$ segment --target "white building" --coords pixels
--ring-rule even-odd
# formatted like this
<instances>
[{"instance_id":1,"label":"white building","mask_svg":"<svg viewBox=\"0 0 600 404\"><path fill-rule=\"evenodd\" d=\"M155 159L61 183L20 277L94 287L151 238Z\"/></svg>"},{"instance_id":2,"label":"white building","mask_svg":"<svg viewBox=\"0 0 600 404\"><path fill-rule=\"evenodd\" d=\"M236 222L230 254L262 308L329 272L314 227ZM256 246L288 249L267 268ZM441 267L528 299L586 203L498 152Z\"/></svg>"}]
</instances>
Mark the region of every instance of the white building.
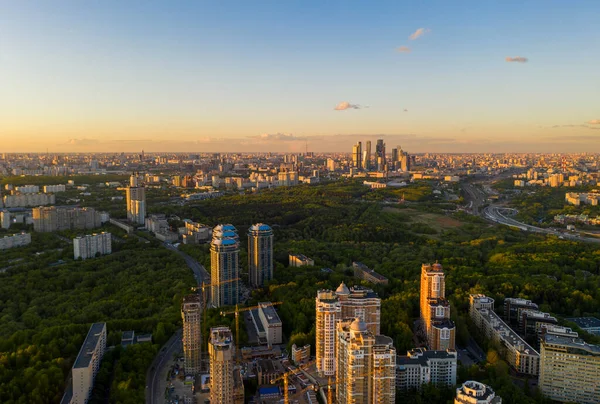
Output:
<instances>
[{"instance_id":1,"label":"white building","mask_svg":"<svg viewBox=\"0 0 600 404\"><path fill-rule=\"evenodd\" d=\"M16 234L9 236L5 236L0 239L0 250L8 249L27 245L31 243L31 234L25 233Z\"/></svg>"},{"instance_id":2,"label":"white building","mask_svg":"<svg viewBox=\"0 0 600 404\"><path fill-rule=\"evenodd\" d=\"M11 216L9 211L5 210L0 210L0 228L5 229L9 229L11 224Z\"/></svg>"},{"instance_id":3,"label":"white building","mask_svg":"<svg viewBox=\"0 0 600 404\"><path fill-rule=\"evenodd\" d=\"M100 367L100 363L105 352L107 335L106 327L106 323L94 323L90 328L72 368L72 383L73 395L70 404L86 404L92 391L95 377Z\"/></svg>"},{"instance_id":4,"label":"white building","mask_svg":"<svg viewBox=\"0 0 600 404\"><path fill-rule=\"evenodd\" d=\"M269 346L282 343L282 322L271 302L262 302L258 304L259 308L251 311L252 316L252 320L259 338L259 342L268 344Z\"/></svg>"},{"instance_id":5,"label":"white building","mask_svg":"<svg viewBox=\"0 0 600 404\"><path fill-rule=\"evenodd\" d=\"M74 259L80 258L84 260L90 258L94 258L97 254L104 255L111 254L112 250L112 241L110 233L103 232L99 234L87 235L73 239L74 253Z\"/></svg>"},{"instance_id":6,"label":"white building","mask_svg":"<svg viewBox=\"0 0 600 404\"><path fill-rule=\"evenodd\" d=\"M46 193L50 193L65 192L66 190L66 186L63 184L59 184L61 185L45 185L43 188L43 192Z\"/></svg>"},{"instance_id":7,"label":"white building","mask_svg":"<svg viewBox=\"0 0 600 404\"><path fill-rule=\"evenodd\" d=\"M56 199L54 194L34 193L19 193L21 194L9 195L5 195L3 198L4 206L8 208L17 207L29 207L47 205L55 204Z\"/></svg>"},{"instance_id":8,"label":"white building","mask_svg":"<svg viewBox=\"0 0 600 404\"><path fill-rule=\"evenodd\" d=\"M14 190L18 193L26 194L33 193L39 193L39 186L35 185L25 185L21 186L16 186Z\"/></svg>"},{"instance_id":9,"label":"white building","mask_svg":"<svg viewBox=\"0 0 600 404\"><path fill-rule=\"evenodd\" d=\"M331 376L335 375L336 364L335 357L335 341L336 325L341 315L342 308L337 296L333 291L327 290L321 290L317 292L316 303L316 368L320 375L327 376Z\"/></svg>"},{"instance_id":10,"label":"white building","mask_svg":"<svg viewBox=\"0 0 600 404\"><path fill-rule=\"evenodd\" d=\"M474 381L466 381L461 387L457 388L456 393L455 404L502 404L502 399L496 395L492 388L482 383Z\"/></svg>"},{"instance_id":11,"label":"white building","mask_svg":"<svg viewBox=\"0 0 600 404\"><path fill-rule=\"evenodd\" d=\"M457 353L455 350L439 351L429 351L419 347L407 352L407 356L398 356L396 360L396 388L402 390L419 389L425 384L431 383L436 386L455 386L457 377Z\"/></svg>"}]
</instances>

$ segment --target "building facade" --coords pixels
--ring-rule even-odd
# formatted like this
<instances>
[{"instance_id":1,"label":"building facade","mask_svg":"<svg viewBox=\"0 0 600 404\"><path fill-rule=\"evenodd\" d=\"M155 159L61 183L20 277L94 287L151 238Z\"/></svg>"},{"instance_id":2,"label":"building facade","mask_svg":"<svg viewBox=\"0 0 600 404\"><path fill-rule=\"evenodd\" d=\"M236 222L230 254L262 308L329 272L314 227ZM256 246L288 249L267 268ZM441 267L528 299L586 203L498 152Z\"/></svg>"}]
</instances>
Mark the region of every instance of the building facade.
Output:
<instances>
[{"instance_id":1,"label":"building facade","mask_svg":"<svg viewBox=\"0 0 600 404\"><path fill-rule=\"evenodd\" d=\"M3 203L5 208L26 207L30 207L46 205L51 205L56 203L56 198L54 194L36 193L19 193L21 194L7 195L3 196Z\"/></svg>"},{"instance_id":2,"label":"building facade","mask_svg":"<svg viewBox=\"0 0 600 404\"><path fill-rule=\"evenodd\" d=\"M143 182L144 178L138 173L133 173L130 178L130 184L126 189L127 219L131 222L141 225L145 225L146 207L146 202L145 187Z\"/></svg>"},{"instance_id":3,"label":"building facade","mask_svg":"<svg viewBox=\"0 0 600 404\"><path fill-rule=\"evenodd\" d=\"M333 291L327 290L321 290L317 292L316 303L316 368L320 375L327 376L331 376L335 375L335 341L336 325L341 316L341 305L337 296Z\"/></svg>"},{"instance_id":4,"label":"building facade","mask_svg":"<svg viewBox=\"0 0 600 404\"><path fill-rule=\"evenodd\" d=\"M84 230L96 228L102 225L102 213L92 208L66 207L39 207L32 210L34 230L38 232L51 232L65 230Z\"/></svg>"},{"instance_id":5,"label":"building facade","mask_svg":"<svg viewBox=\"0 0 600 404\"><path fill-rule=\"evenodd\" d=\"M239 303L239 237L237 233L237 229L231 224L223 224L216 226L213 230L213 237L211 243L211 281L213 286L211 286L211 306L218 307L229 305L235 305Z\"/></svg>"},{"instance_id":6,"label":"building facade","mask_svg":"<svg viewBox=\"0 0 600 404\"><path fill-rule=\"evenodd\" d=\"M262 287L268 282L273 279L273 269L274 265L273 258L273 230L266 224L259 223L250 227L248 234L248 257L249 283L251 287Z\"/></svg>"},{"instance_id":7,"label":"building facade","mask_svg":"<svg viewBox=\"0 0 600 404\"><path fill-rule=\"evenodd\" d=\"M445 276L441 264L437 263L433 264L422 264L420 287L420 311L422 323L427 337L428 345L430 350L446 350L455 348L455 325L450 319L450 307L449 303L445 298Z\"/></svg>"},{"instance_id":8,"label":"building facade","mask_svg":"<svg viewBox=\"0 0 600 404\"><path fill-rule=\"evenodd\" d=\"M71 401L72 404L86 404L92 392L95 377L99 370L101 361L106 350L106 344L107 336L106 323L94 323L90 328L72 368L72 387L73 393Z\"/></svg>"},{"instance_id":9,"label":"building facade","mask_svg":"<svg viewBox=\"0 0 600 404\"><path fill-rule=\"evenodd\" d=\"M336 402L341 403L366 404L373 403L391 404L395 403L396 381L396 351L392 344L391 338L384 336L374 336L367 328L366 324L358 319L345 319L338 322L336 329Z\"/></svg>"},{"instance_id":10,"label":"building facade","mask_svg":"<svg viewBox=\"0 0 600 404\"><path fill-rule=\"evenodd\" d=\"M527 375L537 376L539 372L540 358L539 353L525 341L500 318L494 311L494 299L480 294L475 295L470 295L470 316L474 324L484 337L488 338L497 343L500 348L500 352L512 368L519 373Z\"/></svg>"},{"instance_id":11,"label":"building facade","mask_svg":"<svg viewBox=\"0 0 600 404\"><path fill-rule=\"evenodd\" d=\"M573 402L585 404L600 403L600 346L588 344L578 338L556 335L548 332L541 341L539 386L544 396L559 402Z\"/></svg>"},{"instance_id":12,"label":"building facade","mask_svg":"<svg viewBox=\"0 0 600 404\"><path fill-rule=\"evenodd\" d=\"M185 374L198 374L201 370L202 325L202 304L200 294L193 294L184 297L181 309L181 313L183 324L183 330L182 341L184 356L184 364Z\"/></svg>"},{"instance_id":13,"label":"building facade","mask_svg":"<svg viewBox=\"0 0 600 404\"><path fill-rule=\"evenodd\" d=\"M97 254L103 255L112 254L112 240L111 233L103 232L99 234L88 235L81 237L77 237L73 239L74 255L74 259L80 258L83 260L96 257Z\"/></svg>"},{"instance_id":14,"label":"building facade","mask_svg":"<svg viewBox=\"0 0 600 404\"><path fill-rule=\"evenodd\" d=\"M27 233L20 233L8 236L0 237L0 250L2 250L19 247L25 246L31 243L31 234Z\"/></svg>"},{"instance_id":15,"label":"building facade","mask_svg":"<svg viewBox=\"0 0 600 404\"><path fill-rule=\"evenodd\" d=\"M380 324L381 300L373 290L358 286L354 286L349 288L342 282L335 292L339 300L341 307L341 318L358 318L366 324L369 331L375 335L380 335Z\"/></svg>"},{"instance_id":16,"label":"building facade","mask_svg":"<svg viewBox=\"0 0 600 404\"><path fill-rule=\"evenodd\" d=\"M227 327L215 327L210 329L210 336L208 348L210 361L210 403L234 403L234 365L235 347L233 341L231 330Z\"/></svg>"},{"instance_id":17,"label":"building facade","mask_svg":"<svg viewBox=\"0 0 600 404\"><path fill-rule=\"evenodd\" d=\"M441 351L431 351L421 348L416 348L407 352L407 356L398 356L396 362L396 388L400 390L406 390L419 389L425 384L431 383L436 386L455 386L457 377L457 353L455 350Z\"/></svg>"}]
</instances>

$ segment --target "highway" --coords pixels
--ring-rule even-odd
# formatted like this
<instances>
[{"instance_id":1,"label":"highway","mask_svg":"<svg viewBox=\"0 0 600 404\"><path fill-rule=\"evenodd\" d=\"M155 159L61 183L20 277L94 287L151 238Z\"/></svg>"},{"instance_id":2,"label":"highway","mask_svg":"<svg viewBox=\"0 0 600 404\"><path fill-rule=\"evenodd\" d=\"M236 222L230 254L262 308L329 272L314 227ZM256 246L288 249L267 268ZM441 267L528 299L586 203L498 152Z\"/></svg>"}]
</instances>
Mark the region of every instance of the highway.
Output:
<instances>
[{"instance_id":1,"label":"highway","mask_svg":"<svg viewBox=\"0 0 600 404\"><path fill-rule=\"evenodd\" d=\"M180 328L167 342L155 358L147 374L146 381L146 403L151 404L162 402L165 402L159 398L164 397L164 390L166 386L165 382L166 378L166 369L162 369L171 357L172 358L173 354L181 350L181 343L182 331Z\"/></svg>"}]
</instances>

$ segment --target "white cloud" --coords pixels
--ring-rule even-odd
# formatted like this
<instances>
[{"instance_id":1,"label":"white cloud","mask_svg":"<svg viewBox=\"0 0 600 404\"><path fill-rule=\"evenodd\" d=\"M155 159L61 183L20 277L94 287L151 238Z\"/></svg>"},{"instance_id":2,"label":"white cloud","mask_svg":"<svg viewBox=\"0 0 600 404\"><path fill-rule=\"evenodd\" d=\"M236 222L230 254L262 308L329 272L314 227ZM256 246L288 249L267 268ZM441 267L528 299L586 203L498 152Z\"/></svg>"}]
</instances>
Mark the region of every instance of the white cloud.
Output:
<instances>
[{"instance_id":1,"label":"white cloud","mask_svg":"<svg viewBox=\"0 0 600 404\"><path fill-rule=\"evenodd\" d=\"M363 108L359 105L357 104L350 104L349 102L343 101L345 102L341 102L333 109L335 110L342 111L340 110L355 109L359 109Z\"/></svg>"},{"instance_id":2,"label":"white cloud","mask_svg":"<svg viewBox=\"0 0 600 404\"><path fill-rule=\"evenodd\" d=\"M588 121L588 124L593 125L600 125L600 119L596 119Z\"/></svg>"},{"instance_id":3,"label":"white cloud","mask_svg":"<svg viewBox=\"0 0 600 404\"><path fill-rule=\"evenodd\" d=\"M251 137L254 139L270 141L303 141L307 139L307 137L297 136L293 134L279 133L269 134L265 133L258 136Z\"/></svg>"},{"instance_id":4,"label":"white cloud","mask_svg":"<svg viewBox=\"0 0 600 404\"><path fill-rule=\"evenodd\" d=\"M524 63L528 62L528 58L520 56L515 56L517 57L506 57L505 60L507 62L511 62Z\"/></svg>"},{"instance_id":5,"label":"white cloud","mask_svg":"<svg viewBox=\"0 0 600 404\"><path fill-rule=\"evenodd\" d=\"M396 51L400 53L410 53L411 51L411 49L409 47L405 46L401 46L397 48L396 47Z\"/></svg>"},{"instance_id":6,"label":"white cloud","mask_svg":"<svg viewBox=\"0 0 600 404\"><path fill-rule=\"evenodd\" d=\"M98 139L84 138L80 139L69 139L67 143L71 145L94 145L99 143Z\"/></svg>"},{"instance_id":7,"label":"white cloud","mask_svg":"<svg viewBox=\"0 0 600 404\"><path fill-rule=\"evenodd\" d=\"M411 40L415 40L424 35L427 33L431 32L431 30L427 28L418 28L415 32L410 35L409 38Z\"/></svg>"}]
</instances>

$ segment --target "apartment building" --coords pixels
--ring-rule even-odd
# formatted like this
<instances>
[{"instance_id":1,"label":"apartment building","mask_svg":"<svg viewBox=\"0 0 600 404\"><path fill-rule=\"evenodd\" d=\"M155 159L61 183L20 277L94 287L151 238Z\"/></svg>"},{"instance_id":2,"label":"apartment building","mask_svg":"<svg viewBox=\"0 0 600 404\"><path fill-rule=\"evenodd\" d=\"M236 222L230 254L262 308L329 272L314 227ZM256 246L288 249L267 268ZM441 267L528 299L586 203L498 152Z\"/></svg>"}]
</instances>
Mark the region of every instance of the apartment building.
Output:
<instances>
[{"instance_id":1,"label":"apartment building","mask_svg":"<svg viewBox=\"0 0 600 404\"><path fill-rule=\"evenodd\" d=\"M234 384L234 364L235 348L231 330L227 327L213 327L210 331L209 342L208 347L210 363L210 403L233 403L235 387Z\"/></svg>"},{"instance_id":2,"label":"apartment building","mask_svg":"<svg viewBox=\"0 0 600 404\"><path fill-rule=\"evenodd\" d=\"M112 240L111 233L104 232L97 234L87 235L73 239L74 255L74 259L77 259L81 258L83 260L96 257L97 254L104 255L112 254Z\"/></svg>"},{"instance_id":3,"label":"apartment building","mask_svg":"<svg viewBox=\"0 0 600 404\"><path fill-rule=\"evenodd\" d=\"M537 310L539 309L538 305L530 300L519 298L506 298L504 301L504 315L505 321L509 324L513 326L517 326L521 317L521 310Z\"/></svg>"},{"instance_id":4,"label":"apartment building","mask_svg":"<svg viewBox=\"0 0 600 404\"><path fill-rule=\"evenodd\" d=\"M588 344L578 338L547 333L541 342L539 386L544 396L559 402L573 402L585 404L600 403L600 346Z\"/></svg>"},{"instance_id":5,"label":"apartment building","mask_svg":"<svg viewBox=\"0 0 600 404\"><path fill-rule=\"evenodd\" d=\"M457 364L458 358L456 350L438 351L430 351L423 348L415 348L407 352L407 356L398 356L396 360L396 389L403 390L419 389L425 384L431 383L436 386L455 386L457 377Z\"/></svg>"},{"instance_id":6,"label":"apartment building","mask_svg":"<svg viewBox=\"0 0 600 404\"><path fill-rule=\"evenodd\" d=\"M181 313L183 324L183 331L182 340L184 356L184 368L186 374L193 375L201 371L202 325L201 321L202 315L202 302L199 294L192 294L184 297L181 309Z\"/></svg>"},{"instance_id":7,"label":"apartment building","mask_svg":"<svg viewBox=\"0 0 600 404\"><path fill-rule=\"evenodd\" d=\"M475 295L470 295L470 316L473 322L485 337L491 339L499 345L501 353L512 368L519 373L527 375L537 376L539 372L539 367L540 357L538 352L526 342L501 319L494 311L494 299L480 294Z\"/></svg>"},{"instance_id":8,"label":"apartment building","mask_svg":"<svg viewBox=\"0 0 600 404\"><path fill-rule=\"evenodd\" d=\"M213 307L219 307L227 305L235 305L239 303L239 279L240 272L239 259L239 250L240 252L239 238L236 228L230 224L216 226L213 230L213 237L211 243L211 280L213 284L211 287L211 303Z\"/></svg>"},{"instance_id":9,"label":"apartment building","mask_svg":"<svg viewBox=\"0 0 600 404\"><path fill-rule=\"evenodd\" d=\"M421 272L420 293L420 308L421 318L427 337L428 345L430 350L446 350L455 348L455 325L450 319L450 304L445 298L445 276L441 264L437 263L433 264L423 264Z\"/></svg>"},{"instance_id":10,"label":"apartment building","mask_svg":"<svg viewBox=\"0 0 600 404\"><path fill-rule=\"evenodd\" d=\"M51 205L56 203L56 198L54 194L36 193L20 193L22 194L6 195L3 198L4 207L8 208L23 207L30 207L46 205Z\"/></svg>"},{"instance_id":11,"label":"apartment building","mask_svg":"<svg viewBox=\"0 0 600 404\"><path fill-rule=\"evenodd\" d=\"M87 404L93 388L95 378L99 370L101 361L106 349L107 332L106 327L106 323L94 323L90 328L72 368L72 395L71 404Z\"/></svg>"},{"instance_id":12,"label":"apartment building","mask_svg":"<svg viewBox=\"0 0 600 404\"><path fill-rule=\"evenodd\" d=\"M258 309L251 310L252 321L260 343L269 345L269 346L282 343L282 322L271 302L258 302Z\"/></svg>"},{"instance_id":13,"label":"apartment building","mask_svg":"<svg viewBox=\"0 0 600 404\"><path fill-rule=\"evenodd\" d=\"M317 292L316 303L316 368L320 375L325 376L331 376L335 375L335 336L337 323L341 316L341 305L337 296L332 290L321 290Z\"/></svg>"},{"instance_id":14,"label":"apartment building","mask_svg":"<svg viewBox=\"0 0 600 404\"><path fill-rule=\"evenodd\" d=\"M249 284L253 287L261 287L273 279L273 270L274 266L273 253L273 231L271 227L262 223L252 225L248 232L248 256Z\"/></svg>"},{"instance_id":15,"label":"apartment building","mask_svg":"<svg viewBox=\"0 0 600 404\"><path fill-rule=\"evenodd\" d=\"M34 230L38 232L51 232L65 230L79 230L91 229L102 226L103 214L92 208L68 207L39 207L32 210Z\"/></svg>"},{"instance_id":16,"label":"apartment building","mask_svg":"<svg viewBox=\"0 0 600 404\"><path fill-rule=\"evenodd\" d=\"M354 277L364 280L371 283L387 285L389 281L386 277L376 272L372 269L368 268L365 264L358 262L354 262L352 263L354 273Z\"/></svg>"},{"instance_id":17,"label":"apartment building","mask_svg":"<svg viewBox=\"0 0 600 404\"><path fill-rule=\"evenodd\" d=\"M365 323L357 319L345 319L338 322L336 329L336 385L336 401L340 403L367 404L371 403L390 404L395 403L396 381L396 352L391 338L384 336L376 336L369 332Z\"/></svg>"},{"instance_id":18,"label":"apartment building","mask_svg":"<svg viewBox=\"0 0 600 404\"><path fill-rule=\"evenodd\" d=\"M31 243L31 234L22 232L24 233L13 234L15 235L5 236L0 238L0 250L2 250L19 247L25 246Z\"/></svg>"},{"instance_id":19,"label":"apartment building","mask_svg":"<svg viewBox=\"0 0 600 404\"><path fill-rule=\"evenodd\" d=\"M353 286L349 288L342 282L335 292L339 300L342 309L340 318L358 318L366 324L369 331L376 335L380 335L381 300L373 290L359 286Z\"/></svg>"},{"instance_id":20,"label":"apartment building","mask_svg":"<svg viewBox=\"0 0 600 404\"><path fill-rule=\"evenodd\" d=\"M292 267L313 266L314 266L314 260L311 259L302 254L289 254L289 266Z\"/></svg>"}]
</instances>

